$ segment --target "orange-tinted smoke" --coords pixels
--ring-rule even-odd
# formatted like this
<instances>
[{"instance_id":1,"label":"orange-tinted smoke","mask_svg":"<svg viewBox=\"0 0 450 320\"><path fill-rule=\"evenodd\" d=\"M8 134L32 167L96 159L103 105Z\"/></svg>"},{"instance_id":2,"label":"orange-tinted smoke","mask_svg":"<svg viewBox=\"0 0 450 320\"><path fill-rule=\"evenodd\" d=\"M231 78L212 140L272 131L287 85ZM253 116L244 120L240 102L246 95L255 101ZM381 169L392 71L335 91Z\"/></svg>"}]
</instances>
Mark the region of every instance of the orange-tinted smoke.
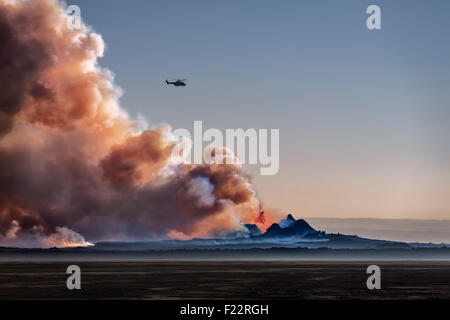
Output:
<instances>
[{"instance_id":1,"label":"orange-tinted smoke","mask_svg":"<svg viewBox=\"0 0 450 320\"><path fill-rule=\"evenodd\" d=\"M68 246L66 238L76 241L78 232L91 241L105 239L142 239L166 237L169 233L190 236L223 234L238 227L240 222L249 223L259 211L260 204L249 178L234 164L217 165L178 163L172 159L172 150L179 142L173 138L168 125L146 130L145 124L131 119L119 105L120 89L114 84L112 74L98 65L97 59L103 55L104 45L102 38L84 25L78 30L68 29L68 18L61 4L52 0L16 1L0 0L0 231L0 244L27 239L36 239L36 235L59 241Z\"/></svg>"}]
</instances>

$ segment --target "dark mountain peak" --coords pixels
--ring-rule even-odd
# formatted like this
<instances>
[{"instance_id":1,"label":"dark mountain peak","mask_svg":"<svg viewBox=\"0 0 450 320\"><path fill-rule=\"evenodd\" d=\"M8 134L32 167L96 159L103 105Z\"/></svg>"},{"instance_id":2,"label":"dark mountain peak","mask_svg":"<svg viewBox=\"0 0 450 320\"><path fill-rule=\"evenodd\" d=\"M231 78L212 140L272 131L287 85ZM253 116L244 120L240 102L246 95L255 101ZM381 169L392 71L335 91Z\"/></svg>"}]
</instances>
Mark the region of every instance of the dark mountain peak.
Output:
<instances>
[{"instance_id":1,"label":"dark mountain peak","mask_svg":"<svg viewBox=\"0 0 450 320\"><path fill-rule=\"evenodd\" d=\"M283 229L278 225L280 224L274 223L266 230L265 234L272 232L273 232Z\"/></svg>"},{"instance_id":2,"label":"dark mountain peak","mask_svg":"<svg viewBox=\"0 0 450 320\"><path fill-rule=\"evenodd\" d=\"M294 221L296 221L294 217L293 218L292 214L288 214L287 218L285 219L287 220L296 222Z\"/></svg>"},{"instance_id":3,"label":"dark mountain peak","mask_svg":"<svg viewBox=\"0 0 450 320\"><path fill-rule=\"evenodd\" d=\"M279 226L284 229L284 228L288 228L292 227L295 223L296 221L294 217L290 214L289 214L286 219L284 219L279 222Z\"/></svg>"},{"instance_id":4,"label":"dark mountain peak","mask_svg":"<svg viewBox=\"0 0 450 320\"><path fill-rule=\"evenodd\" d=\"M295 220L291 214L289 214L286 219L281 220L279 224L275 223L271 225L263 235L265 237L281 237L279 238L288 237L295 237L302 238L311 235L318 234L318 232L314 229L303 219Z\"/></svg>"},{"instance_id":5,"label":"dark mountain peak","mask_svg":"<svg viewBox=\"0 0 450 320\"><path fill-rule=\"evenodd\" d=\"M316 232L316 230L311 227L305 220L301 219L297 220L296 220L293 226L293 228L298 229L306 230Z\"/></svg>"}]
</instances>

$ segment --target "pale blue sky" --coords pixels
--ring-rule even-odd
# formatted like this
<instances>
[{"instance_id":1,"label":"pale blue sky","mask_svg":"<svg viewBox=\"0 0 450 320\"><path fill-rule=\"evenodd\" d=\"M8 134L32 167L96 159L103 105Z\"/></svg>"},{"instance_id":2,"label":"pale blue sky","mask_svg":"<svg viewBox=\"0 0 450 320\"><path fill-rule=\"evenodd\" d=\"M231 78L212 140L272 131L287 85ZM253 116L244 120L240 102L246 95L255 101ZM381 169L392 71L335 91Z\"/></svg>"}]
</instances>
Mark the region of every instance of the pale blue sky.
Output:
<instances>
[{"instance_id":1,"label":"pale blue sky","mask_svg":"<svg viewBox=\"0 0 450 320\"><path fill-rule=\"evenodd\" d=\"M268 177L255 176L255 184L266 206L293 213L297 216L411 218L450 218L450 0L419 1L311 0L306 1L244 0L213 1L121 0L71 0L67 3L80 5L83 20L102 36L108 48L100 64L116 73L116 82L125 90L121 105L133 115L142 115L152 124L167 122L174 128L192 128L193 120L202 120L206 128L279 128L281 143L279 175ZM382 30L371 31L366 28L366 8L371 4L380 5L382 12ZM167 87L163 80L176 77L189 78L188 86L184 88Z\"/></svg>"}]
</instances>

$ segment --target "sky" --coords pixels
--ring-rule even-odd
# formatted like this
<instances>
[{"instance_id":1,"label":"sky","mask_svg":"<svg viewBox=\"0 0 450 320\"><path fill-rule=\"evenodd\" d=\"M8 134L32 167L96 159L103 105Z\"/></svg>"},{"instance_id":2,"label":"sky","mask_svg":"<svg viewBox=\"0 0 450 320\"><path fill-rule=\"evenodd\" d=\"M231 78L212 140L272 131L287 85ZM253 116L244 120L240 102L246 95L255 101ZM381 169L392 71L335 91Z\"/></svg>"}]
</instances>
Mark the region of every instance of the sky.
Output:
<instances>
[{"instance_id":1,"label":"sky","mask_svg":"<svg viewBox=\"0 0 450 320\"><path fill-rule=\"evenodd\" d=\"M399 219L384 219L362 218L308 218L307 220L315 230L325 230L330 233L338 233L352 235L357 235L365 238L386 240L406 242L437 243L450 243L450 220Z\"/></svg>"},{"instance_id":2,"label":"sky","mask_svg":"<svg viewBox=\"0 0 450 320\"><path fill-rule=\"evenodd\" d=\"M98 62L115 74L117 84L124 90L120 105L133 116L144 118L152 126L166 122L174 128L193 129L193 121L201 120L205 128L232 129L239 128L280 129L280 171L274 176L261 176L257 166L247 167L265 207L302 217L418 219L450 219L450 18L450 2L446 0L416 1L310 0L306 1L242 0L218 1L68 0L67 4L79 4L83 20L102 36L106 44L105 56ZM371 3L381 7L381 30L368 30L366 26L366 9ZM188 85L184 88L167 87L163 81L168 78L188 78Z\"/></svg>"}]
</instances>

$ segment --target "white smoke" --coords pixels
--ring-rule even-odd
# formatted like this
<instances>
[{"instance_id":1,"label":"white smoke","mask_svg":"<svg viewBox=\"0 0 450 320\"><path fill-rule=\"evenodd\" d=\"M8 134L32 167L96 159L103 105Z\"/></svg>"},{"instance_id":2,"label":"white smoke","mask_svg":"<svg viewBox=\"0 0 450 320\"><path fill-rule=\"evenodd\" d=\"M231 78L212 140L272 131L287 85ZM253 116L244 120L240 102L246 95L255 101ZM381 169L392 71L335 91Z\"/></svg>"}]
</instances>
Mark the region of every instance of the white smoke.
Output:
<instances>
[{"instance_id":1,"label":"white smoke","mask_svg":"<svg viewBox=\"0 0 450 320\"><path fill-rule=\"evenodd\" d=\"M29 231L20 233L21 229L17 221L13 220L10 227L5 236L0 236L0 243L5 246L25 248L41 248L64 247L83 247L92 246L93 244L86 241L84 237L78 233L66 227L56 227L56 232L49 235L43 235L42 228L34 227Z\"/></svg>"}]
</instances>

